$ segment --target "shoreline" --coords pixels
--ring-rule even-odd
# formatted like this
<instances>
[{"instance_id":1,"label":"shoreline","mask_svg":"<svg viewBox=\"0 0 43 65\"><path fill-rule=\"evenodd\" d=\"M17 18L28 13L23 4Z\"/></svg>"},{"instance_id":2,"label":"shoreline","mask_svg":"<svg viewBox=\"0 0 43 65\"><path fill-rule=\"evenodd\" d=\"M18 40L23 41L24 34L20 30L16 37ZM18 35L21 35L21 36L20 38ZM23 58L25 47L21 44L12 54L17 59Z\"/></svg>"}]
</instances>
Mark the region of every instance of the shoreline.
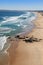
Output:
<instances>
[{"instance_id":1,"label":"shoreline","mask_svg":"<svg viewBox=\"0 0 43 65\"><path fill-rule=\"evenodd\" d=\"M37 17L36 13L34 13L35 15L35 19L30 22L34 25L33 27L29 32L29 30L26 32L19 33L14 36L21 35L19 36L24 35L24 36L31 33L34 28L35 27L36 27L34 23L35 20L36 22Z\"/></svg>"},{"instance_id":2,"label":"shoreline","mask_svg":"<svg viewBox=\"0 0 43 65\"><path fill-rule=\"evenodd\" d=\"M27 32L24 30L25 28L23 30L23 31L17 34L13 34L15 35L22 34L26 35L24 34L28 32L29 32L29 34L34 27L34 24L31 22L34 21L33 19L36 19L36 16L34 12L30 12L34 14L31 18L30 16L31 19L29 20L31 21L29 28L30 26L30 31L28 27L29 26L26 27L27 29L26 28ZM13 17L12 17L7 20L11 19L11 20L15 18ZM7 31L6 33L4 32L7 37ZM4 23L6 22L2 22L2 24ZM31 23L33 24L31 27ZM9 36L11 35L9 34L8 34ZM4 35L3 32L2 34ZM13 36L12 34L11 36ZM19 17L20 17L20 16L19 15ZM16 16L16 18L17 18L17 17ZM3 31L3 28L2 29ZM11 30L10 31L11 33ZM29 30L29 31L28 31L28 30Z\"/></svg>"},{"instance_id":3,"label":"shoreline","mask_svg":"<svg viewBox=\"0 0 43 65\"><path fill-rule=\"evenodd\" d=\"M35 21L34 24L37 26L32 30L33 31L28 34L25 36L29 36L28 37L33 35L33 37L40 39L42 39L42 40L38 42L28 43L30 42L27 43L21 39L22 40L19 40L18 44L17 42L18 45L16 49L16 50L15 54L14 52L15 56L12 56L15 58L12 58L11 62L12 60L12 64L10 65L43 65L43 33L43 29L39 29L42 28L43 28L43 16L39 13L37 13L38 17ZM15 43L14 41L13 43ZM37 28L38 27L40 28ZM13 49L14 49L14 48L13 47ZM11 52L11 54L12 54L12 53Z\"/></svg>"},{"instance_id":4,"label":"shoreline","mask_svg":"<svg viewBox=\"0 0 43 65\"><path fill-rule=\"evenodd\" d=\"M13 36L9 37L9 39L7 39L7 43L11 45L10 47L7 49L7 51L9 55L9 59L8 59L9 61L8 62L9 64L8 65L39 65L40 62L40 65L42 65L43 64L43 29L39 29L37 27L41 28L40 27L43 27L42 25L43 25L41 22L43 22L43 16L40 13L36 13L38 17L34 21L31 22L35 25L35 28L34 29L32 29L32 31L30 33L29 32L25 34L19 36L25 37L24 36L27 36L28 38L32 36L38 39L42 39L41 41L37 42L35 40L34 42L31 42L31 43L29 42L28 43L24 41L24 39L17 39L18 38L12 37ZM10 63L9 62L10 62Z\"/></svg>"},{"instance_id":5,"label":"shoreline","mask_svg":"<svg viewBox=\"0 0 43 65\"><path fill-rule=\"evenodd\" d=\"M11 44L11 47L8 49L8 52L10 57L10 65L13 65L13 62L16 65L15 63L17 63L16 61L16 58L20 59L18 57L16 57L16 54L18 56L19 55L19 53L22 53L21 50L23 50L21 46L23 45L24 46L26 45L23 43L23 40L20 40L14 37L12 37L8 41ZM28 36L29 33L29 36L31 36L30 33L32 33L33 30L30 33L29 32L25 34L23 34L22 35L20 34L20 36L24 37L24 36ZM20 52L19 52L19 49L18 48L19 48L19 45L21 47ZM20 62L23 62L19 60ZM17 65L19 65L19 63ZM32 21L33 24L33 21ZM25 48L25 47L22 47ZM23 65L22 63L20 65L22 64ZM12 53L14 53L12 54ZM20 55L21 56L21 54ZM34 21L35 21L35 20ZM9 41L10 40L10 41ZM14 49L15 49L15 50ZM26 49L25 49L26 50ZM23 54L24 55L24 54ZM21 58L20 58L21 59Z\"/></svg>"}]
</instances>

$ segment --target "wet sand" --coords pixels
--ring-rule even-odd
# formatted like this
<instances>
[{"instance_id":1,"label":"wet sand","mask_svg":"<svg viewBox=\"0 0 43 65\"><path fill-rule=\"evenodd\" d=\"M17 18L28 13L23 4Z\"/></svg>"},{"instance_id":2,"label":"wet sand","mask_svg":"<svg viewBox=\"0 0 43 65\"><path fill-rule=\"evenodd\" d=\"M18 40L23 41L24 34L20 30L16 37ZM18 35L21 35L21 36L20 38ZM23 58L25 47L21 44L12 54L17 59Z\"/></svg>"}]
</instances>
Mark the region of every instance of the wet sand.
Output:
<instances>
[{"instance_id":1,"label":"wet sand","mask_svg":"<svg viewBox=\"0 0 43 65\"><path fill-rule=\"evenodd\" d=\"M30 34L26 35L29 37L30 36L31 37L32 36L39 39L42 39L40 42L36 42L30 43L31 42L26 43L25 41L22 40L24 39L18 40L19 39L11 41L10 40L11 46L8 51L9 53L9 58L10 64L8 65L43 65L43 17L40 13L35 13L39 16L37 18L34 22L34 23L36 26L35 30L34 28L33 30ZM13 39L14 39L14 38L13 37ZM16 43L16 44L15 45L15 43Z\"/></svg>"}]
</instances>

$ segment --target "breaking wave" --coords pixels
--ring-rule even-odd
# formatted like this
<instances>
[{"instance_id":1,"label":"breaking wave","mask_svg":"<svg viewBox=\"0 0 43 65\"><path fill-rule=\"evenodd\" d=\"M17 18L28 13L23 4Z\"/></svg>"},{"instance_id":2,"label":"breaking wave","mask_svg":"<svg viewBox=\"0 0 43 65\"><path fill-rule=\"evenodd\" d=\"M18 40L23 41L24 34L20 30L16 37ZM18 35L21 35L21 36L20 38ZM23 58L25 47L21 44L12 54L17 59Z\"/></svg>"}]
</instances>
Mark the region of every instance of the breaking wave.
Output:
<instances>
[{"instance_id":1,"label":"breaking wave","mask_svg":"<svg viewBox=\"0 0 43 65\"><path fill-rule=\"evenodd\" d=\"M19 16L8 16L2 17L4 16L0 17L0 52L4 47L5 44L7 40L6 34L7 36L11 35L15 35L19 33L22 33L26 31L26 32L32 30L32 29L34 26L35 25L31 22L35 19L36 19L36 15L34 13L30 12L26 12L26 13ZM7 49L8 47L10 45L7 45ZM6 48L5 47L5 49L6 49Z\"/></svg>"},{"instance_id":2,"label":"breaking wave","mask_svg":"<svg viewBox=\"0 0 43 65\"><path fill-rule=\"evenodd\" d=\"M0 25L7 23L12 23L12 21L14 21L19 17L3 17L4 21L1 22Z\"/></svg>"},{"instance_id":3,"label":"breaking wave","mask_svg":"<svg viewBox=\"0 0 43 65\"><path fill-rule=\"evenodd\" d=\"M1 21L0 24L0 34L13 33L15 34L17 32L18 33L22 31L26 31L24 30L29 29L27 30L31 29L33 27L33 23L31 21L35 19L36 17L36 15L34 13L30 12L26 12L26 13L19 16L12 16L8 17L10 16L3 17L2 23Z\"/></svg>"}]
</instances>

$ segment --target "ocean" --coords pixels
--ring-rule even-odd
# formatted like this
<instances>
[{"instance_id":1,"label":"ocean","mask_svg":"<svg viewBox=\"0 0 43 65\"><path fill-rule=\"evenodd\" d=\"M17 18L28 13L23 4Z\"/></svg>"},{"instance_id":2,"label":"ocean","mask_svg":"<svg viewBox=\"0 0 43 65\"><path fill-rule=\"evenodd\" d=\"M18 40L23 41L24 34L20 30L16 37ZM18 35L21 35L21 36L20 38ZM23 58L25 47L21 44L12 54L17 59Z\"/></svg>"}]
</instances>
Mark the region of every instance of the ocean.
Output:
<instances>
[{"instance_id":1,"label":"ocean","mask_svg":"<svg viewBox=\"0 0 43 65\"><path fill-rule=\"evenodd\" d=\"M8 49L9 45L6 44L7 40L7 37L10 36L14 36L18 34L23 34L27 32L30 32L34 27L34 25L32 21L35 19L36 19L36 15L32 12L26 11L12 11L4 10L0 10L0 51L2 51L4 47L5 49L4 49L3 53L6 49L7 47Z\"/></svg>"},{"instance_id":2,"label":"ocean","mask_svg":"<svg viewBox=\"0 0 43 65\"><path fill-rule=\"evenodd\" d=\"M27 31L31 31L34 26L34 23L33 25L32 20L33 20L37 17L36 16L33 12L23 11L18 11L14 10L16 11L4 10L0 10L0 36L14 36L20 33L25 33Z\"/></svg>"}]
</instances>

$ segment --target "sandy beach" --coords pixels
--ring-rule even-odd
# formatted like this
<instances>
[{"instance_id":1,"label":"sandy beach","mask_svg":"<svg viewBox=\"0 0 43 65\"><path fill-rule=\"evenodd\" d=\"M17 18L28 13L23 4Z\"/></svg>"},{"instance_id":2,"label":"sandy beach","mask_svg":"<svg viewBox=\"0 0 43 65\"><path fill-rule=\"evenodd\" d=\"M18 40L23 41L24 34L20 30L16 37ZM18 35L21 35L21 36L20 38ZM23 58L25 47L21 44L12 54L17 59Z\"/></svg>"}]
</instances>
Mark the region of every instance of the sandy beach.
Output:
<instances>
[{"instance_id":1,"label":"sandy beach","mask_svg":"<svg viewBox=\"0 0 43 65\"><path fill-rule=\"evenodd\" d=\"M34 21L32 22L34 23L36 27L34 28L30 34L29 34L25 36L29 37L33 36L34 38L41 39L41 41L36 41L38 42L34 41L30 43L29 41L28 43L24 41L22 40L24 39L18 39L14 40L14 37L12 41L11 39L10 41L12 44L10 48L8 50L10 57L9 55L10 64L8 65L43 65L43 15L42 17L41 13L36 13L37 15L37 19ZM16 43L16 44L15 45L15 43Z\"/></svg>"}]
</instances>

